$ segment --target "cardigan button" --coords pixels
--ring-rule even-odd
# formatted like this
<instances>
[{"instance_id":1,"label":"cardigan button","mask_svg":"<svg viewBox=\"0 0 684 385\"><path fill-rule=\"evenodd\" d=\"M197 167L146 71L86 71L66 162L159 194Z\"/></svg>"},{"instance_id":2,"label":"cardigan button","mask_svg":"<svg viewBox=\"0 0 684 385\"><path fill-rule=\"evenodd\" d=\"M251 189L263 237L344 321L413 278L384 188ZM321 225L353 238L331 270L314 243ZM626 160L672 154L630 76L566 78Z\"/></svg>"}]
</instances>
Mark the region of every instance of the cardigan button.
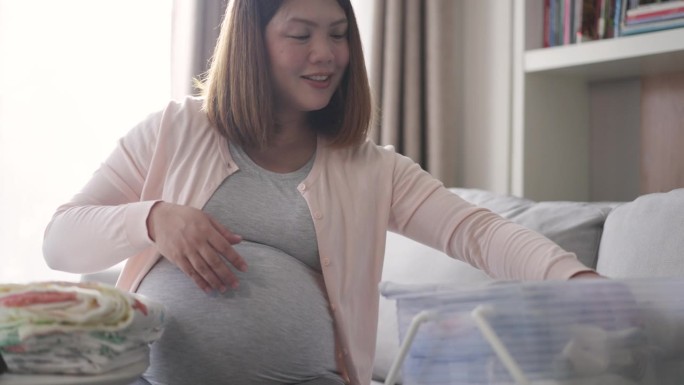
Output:
<instances>
[{"instance_id":1,"label":"cardigan button","mask_svg":"<svg viewBox=\"0 0 684 385\"><path fill-rule=\"evenodd\" d=\"M314 214L314 218L319 220L322 219L323 215L320 211L315 211Z\"/></svg>"},{"instance_id":2,"label":"cardigan button","mask_svg":"<svg viewBox=\"0 0 684 385\"><path fill-rule=\"evenodd\" d=\"M302 192L306 190L306 185L303 183L301 183L300 185L299 183L298 190Z\"/></svg>"},{"instance_id":3,"label":"cardigan button","mask_svg":"<svg viewBox=\"0 0 684 385\"><path fill-rule=\"evenodd\" d=\"M327 257L323 259L323 265L325 266L329 266L331 262L329 258Z\"/></svg>"}]
</instances>

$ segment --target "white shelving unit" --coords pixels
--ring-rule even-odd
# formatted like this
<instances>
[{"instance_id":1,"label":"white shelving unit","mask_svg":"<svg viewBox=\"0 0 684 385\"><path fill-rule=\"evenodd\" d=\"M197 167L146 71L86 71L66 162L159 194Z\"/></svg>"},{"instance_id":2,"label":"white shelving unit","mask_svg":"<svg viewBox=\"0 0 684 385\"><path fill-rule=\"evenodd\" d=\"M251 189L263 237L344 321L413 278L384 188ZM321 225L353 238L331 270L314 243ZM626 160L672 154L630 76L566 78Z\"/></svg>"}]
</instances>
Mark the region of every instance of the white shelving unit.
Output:
<instances>
[{"instance_id":1,"label":"white shelving unit","mask_svg":"<svg viewBox=\"0 0 684 385\"><path fill-rule=\"evenodd\" d=\"M543 20L543 0L515 0L514 18L512 138L511 193L538 200L619 200L638 195L639 169L622 169L638 165L638 154L632 153L639 140L639 80L641 76L684 71L684 28L669 30L550 48L542 48ZM596 145L591 142L598 130L611 133L615 139L626 134L630 149L622 148L622 141L606 141L601 144L605 151L622 159L630 159L629 165L619 161L613 166L595 163ZM622 103L614 118L600 116L609 113L610 109L595 105L596 99L592 94L595 84L618 83L615 99ZM610 182L609 190L622 192L619 197L599 185ZM631 82L636 86L620 87L620 82ZM591 126L598 121L601 127Z\"/></svg>"}]
</instances>

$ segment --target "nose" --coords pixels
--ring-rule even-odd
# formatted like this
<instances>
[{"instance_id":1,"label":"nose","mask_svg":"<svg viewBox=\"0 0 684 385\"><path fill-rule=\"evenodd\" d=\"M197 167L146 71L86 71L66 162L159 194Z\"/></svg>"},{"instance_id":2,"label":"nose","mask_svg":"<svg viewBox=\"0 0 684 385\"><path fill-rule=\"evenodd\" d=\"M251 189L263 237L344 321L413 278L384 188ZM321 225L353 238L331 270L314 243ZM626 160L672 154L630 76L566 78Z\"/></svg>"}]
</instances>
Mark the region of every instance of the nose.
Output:
<instances>
[{"instance_id":1,"label":"nose","mask_svg":"<svg viewBox=\"0 0 684 385\"><path fill-rule=\"evenodd\" d=\"M333 43L327 36L321 36L313 41L311 48L310 55L310 60L314 63L325 63L332 62L334 58Z\"/></svg>"}]
</instances>

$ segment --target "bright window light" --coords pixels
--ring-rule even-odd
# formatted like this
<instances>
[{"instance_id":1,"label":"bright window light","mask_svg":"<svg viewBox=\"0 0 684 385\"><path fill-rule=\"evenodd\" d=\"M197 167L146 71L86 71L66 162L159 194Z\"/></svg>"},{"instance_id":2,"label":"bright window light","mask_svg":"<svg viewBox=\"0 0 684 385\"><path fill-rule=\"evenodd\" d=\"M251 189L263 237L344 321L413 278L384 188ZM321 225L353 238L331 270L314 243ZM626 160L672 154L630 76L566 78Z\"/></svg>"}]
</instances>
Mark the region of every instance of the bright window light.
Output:
<instances>
[{"instance_id":1,"label":"bright window light","mask_svg":"<svg viewBox=\"0 0 684 385\"><path fill-rule=\"evenodd\" d=\"M121 0L113 1L91 0L0 0L0 283L56 279L77 280L78 276L50 270L44 262L41 249L43 232L56 208L77 193L114 147L118 139L148 114L162 108L170 97L170 59L172 0Z\"/></svg>"}]
</instances>

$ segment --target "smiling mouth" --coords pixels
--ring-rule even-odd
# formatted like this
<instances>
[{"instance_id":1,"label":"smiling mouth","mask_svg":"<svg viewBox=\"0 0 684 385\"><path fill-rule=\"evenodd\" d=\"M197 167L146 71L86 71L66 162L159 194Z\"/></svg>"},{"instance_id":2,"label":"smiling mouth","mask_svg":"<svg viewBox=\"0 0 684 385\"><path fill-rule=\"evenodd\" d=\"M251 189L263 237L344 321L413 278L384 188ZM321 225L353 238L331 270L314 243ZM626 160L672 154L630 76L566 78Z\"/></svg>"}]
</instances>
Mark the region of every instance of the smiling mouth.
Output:
<instances>
[{"instance_id":1,"label":"smiling mouth","mask_svg":"<svg viewBox=\"0 0 684 385\"><path fill-rule=\"evenodd\" d=\"M333 76L330 75L312 75L308 76L301 76L305 79L320 82L324 82L328 80Z\"/></svg>"}]
</instances>

